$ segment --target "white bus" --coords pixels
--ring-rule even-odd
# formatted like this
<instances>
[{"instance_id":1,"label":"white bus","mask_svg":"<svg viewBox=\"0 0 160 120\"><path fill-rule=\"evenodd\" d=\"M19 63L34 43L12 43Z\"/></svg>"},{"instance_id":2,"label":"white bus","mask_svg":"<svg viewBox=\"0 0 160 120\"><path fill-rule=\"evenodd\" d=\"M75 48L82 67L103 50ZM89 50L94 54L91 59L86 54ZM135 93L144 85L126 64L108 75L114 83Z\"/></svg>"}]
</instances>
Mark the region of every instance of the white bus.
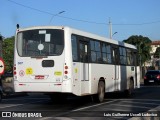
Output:
<instances>
[{"instance_id":1,"label":"white bus","mask_svg":"<svg viewBox=\"0 0 160 120\"><path fill-rule=\"evenodd\" d=\"M134 88L140 88L140 82L139 67L137 63L137 50L135 46L118 41L113 40L104 38L97 35L64 26L38 26L22 29L17 29L15 40L14 63L14 84L15 92L35 92L50 93L51 98L55 99L63 94L61 93L70 93L79 96L89 95L93 95L98 102L102 102L104 100L104 96L106 92L122 91L127 91L126 93L130 94Z\"/></svg>"}]
</instances>

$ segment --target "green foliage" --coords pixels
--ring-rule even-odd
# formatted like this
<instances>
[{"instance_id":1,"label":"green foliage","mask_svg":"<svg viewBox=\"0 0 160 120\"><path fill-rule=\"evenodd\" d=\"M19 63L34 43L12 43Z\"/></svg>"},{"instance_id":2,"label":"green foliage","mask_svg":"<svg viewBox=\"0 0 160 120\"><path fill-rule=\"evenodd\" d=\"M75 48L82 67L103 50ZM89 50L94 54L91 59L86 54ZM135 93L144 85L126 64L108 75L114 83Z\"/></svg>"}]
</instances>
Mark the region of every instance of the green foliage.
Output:
<instances>
[{"instance_id":1,"label":"green foliage","mask_svg":"<svg viewBox=\"0 0 160 120\"><path fill-rule=\"evenodd\" d=\"M151 52L151 45L150 45L152 41L147 37L144 37L140 35L138 36L139 35L134 35L130 37L126 40L123 41L125 42L136 46L138 50L139 57L141 64L141 65L145 63L147 61L151 59L150 50Z\"/></svg>"},{"instance_id":2,"label":"green foliage","mask_svg":"<svg viewBox=\"0 0 160 120\"><path fill-rule=\"evenodd\" d=\"M3 43L2 47L3 45L2 50L3 48L2 52L3 50L3 57L5 64L5 71L12 71L13 67L14 52L14 36L9 38L4 39Z\"/></svg>"},{"instance_id":3,"label":"green foliage","mask_svg":"<svg viewBox=\"0 0 160 120\"><path fill-rule=\"evenodd\" d=\"M2 43L3 37L0 33L0 57L2 57Z\"/></svg>"}]
</instances>

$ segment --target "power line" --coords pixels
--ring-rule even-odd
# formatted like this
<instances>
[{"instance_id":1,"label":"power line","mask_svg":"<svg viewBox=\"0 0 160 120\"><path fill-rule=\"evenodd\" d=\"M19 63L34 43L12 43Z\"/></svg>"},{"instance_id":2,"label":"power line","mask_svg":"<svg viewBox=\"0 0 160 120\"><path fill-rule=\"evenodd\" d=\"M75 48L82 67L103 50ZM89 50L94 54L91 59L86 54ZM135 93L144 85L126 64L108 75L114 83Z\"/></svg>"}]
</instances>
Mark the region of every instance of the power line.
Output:
<instances>
[{"instance_id":1,"label":"power line","mask_svg":"<svg viewBox=\"0 0 160 120\"><path fill-rule=\"evenodd\" d=\"M30 9L36 11L46 14L54 16L55 15L58 17L71 20L81 22L93 24L106 25L110 25L108 23L100 22L90 21L79 19L69 17L63 16L62 16L55 14L45 11L39 9L24 5L24 4L19 3L12 0L9 0L7 1L17 5ZM113 24L112 22L112 25L138 25L136 26L141 25L146 25L151 24L160 23L160 20L156 21L155 21L143 23L136 23L122 24L123 23L117 24Z\"/></svg>"},{"instance_id":2,"label":"power line","mask_svg":"<svg viewBox=\"0 0 160 120\"><path fill-rule=\"evenodd\" d=\"M52 13L51 13L37 9L29 6L24 5L14 1L10 0L7 0L10 2L18 5L23 7L37 11L43 13L51 15L57 15Z\"/></svg>"},{"instance_id":3,"label":"power line","mask_svg":"<svg viewBox=\"0 0 160 120\"><path fill-rule=\"evenodd\" d=\"M10 2L23 7L36 11L50 15L54 16L55 15L58 17L59 17L72 20L75 21L83 22L96 24L100 24L107 25L106 23L99 23L97 22L84 20L78 19L73 18L69 17L62 16L55 14L41 10L28 6L21 4L11 0L7 0Z\"/></svg>"}]
</instances>

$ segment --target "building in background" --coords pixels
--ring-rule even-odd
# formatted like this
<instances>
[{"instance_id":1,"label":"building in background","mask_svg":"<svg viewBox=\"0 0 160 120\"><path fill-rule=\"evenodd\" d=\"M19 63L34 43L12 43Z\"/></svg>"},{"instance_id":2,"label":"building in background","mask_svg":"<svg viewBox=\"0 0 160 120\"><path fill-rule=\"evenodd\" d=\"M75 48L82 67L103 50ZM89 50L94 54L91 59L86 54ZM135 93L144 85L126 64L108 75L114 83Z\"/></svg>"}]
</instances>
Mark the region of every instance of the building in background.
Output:
<instances>
[{"instance_id":1,"label":"building in background","mask_svg":"<svg viewBox=\"0 0 160 120\"><path fill-rule=\"evenodd\" d=\"M146 61L146 66L160 66L160 58L158 58L154 56L156 51L159 46L160 48L160 40L155 40L157 41L152 41L151 45L151 49L152 48L150 52L151 56L151 60L147 62Z\"/></svg>"}]
</instances>

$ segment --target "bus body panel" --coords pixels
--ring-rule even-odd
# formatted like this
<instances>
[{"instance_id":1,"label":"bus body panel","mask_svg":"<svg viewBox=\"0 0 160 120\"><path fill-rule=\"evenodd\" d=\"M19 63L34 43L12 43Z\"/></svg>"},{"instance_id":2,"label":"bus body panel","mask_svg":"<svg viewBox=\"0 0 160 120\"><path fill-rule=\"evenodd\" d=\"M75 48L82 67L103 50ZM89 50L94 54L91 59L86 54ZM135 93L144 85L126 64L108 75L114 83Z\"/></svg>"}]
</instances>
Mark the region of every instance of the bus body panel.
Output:
<instances>
[{"instance_id":1,"label":"bus body panel","mask_svg":"<svg viewBox=\"0 0 160 120\"><path fill-rule=\"evenodd\" d=\"M91 74L90 73L91 81L92 81L91 84L91 92L92 94L96 94L97 93L97 89L98 83L100 79L101 78L103 77L105 81L105 91L108 92L114 91L114 85L113 87L114 83L114 74L115 76L114 69L114 65L107 65L99 64L101 65L95 64L90 64Z\"/></svg>"},{"instance_id":2,"label":"bus body panel","mask_svg":"<svg viewBox=\"0 0 160 120\"><path fill-rule=\"evenodd\" d=\"M73 62L72 65L72 78L73 84L72 82L73 86L73 90L72 88L74 94L77 95L81 95L81 86L80 73L80 64L77 62Z\"/></svg>"},{"instance_id":3,"label":"bus body panel","mask_svg":"<svg viewBox=\"0 0 160 120\"><path fill-rule=\"evenodd\" d=\"M65 93L72 93L72 84L73 86L72 79L72 56L71 52L72 54L71 43L71 37L70 32L71 34L71 29L68 27L62 27L64 31L64 45L65 43L64 48L64 54L65 52L64 57L64 72L66 71L69 73L67 74L63 74L62 89L62 91L60 92ZM66 66L69 68L65 69L65 67Z\"/></svg>"},{"instance_id":4,"label":"bus body panel","mask_svg":"<svg viewBox=\"0 0 160 120\"><path fill-rule=\"evenodd\" d=\"M65 54L63 49L63 51L60 55L56 56L46 56L48 57L42 56L24 56L20 57L20 56L17 49L19 46L17 45L17 41L15 40L15 53L14 64L14 68L16 68L16 75L14 75L14 79L15 83L14 84L15 88L15 92L39 92L37 91L44 92L61 92L62 90L62 86L64 70L65 58L64 60ZM46 47L45 49L51 49ZM15 39L18 39L17 36ZM39 47L39 46L41 43L37 46Z\"/></svg>"},{"instance_id":5,"label":"bus body panel","mask_svg":"<svg viewBox=\"0 0 160 120\"><path fill-rule=\"evenodd\" d=\"M40 88L42 92L43 91L48 91L46 90L47 88L49 92L53 90L49 90L51 86L53 88L54 88L53 86L57 84L62 84L64 71L64 55L62 54L60 58L60 56L56 58L57 57L51 57L40 59L32 58L34 59L29 58L25 58L25 60L17 60L18 62L16 63L17 75L17 86L22 88L22 89L26 88L26 91L36 91L36 87L37 89ZM42 61L46 60L53 60L55 64L54 67L42 67ZM57 64L60 60L62 61L61 64ZM45 84L41 87L40 87L41 85L39 84ZM54 90L61 91L57 89L56 89ZM20 85L20 84L24 84L25 85ZM16 88L15 91L17 92ZM59 85L60 87L62 86L60 85ZM37 88L36 86L37 84Z\"/></svg>"}]
</instances>

